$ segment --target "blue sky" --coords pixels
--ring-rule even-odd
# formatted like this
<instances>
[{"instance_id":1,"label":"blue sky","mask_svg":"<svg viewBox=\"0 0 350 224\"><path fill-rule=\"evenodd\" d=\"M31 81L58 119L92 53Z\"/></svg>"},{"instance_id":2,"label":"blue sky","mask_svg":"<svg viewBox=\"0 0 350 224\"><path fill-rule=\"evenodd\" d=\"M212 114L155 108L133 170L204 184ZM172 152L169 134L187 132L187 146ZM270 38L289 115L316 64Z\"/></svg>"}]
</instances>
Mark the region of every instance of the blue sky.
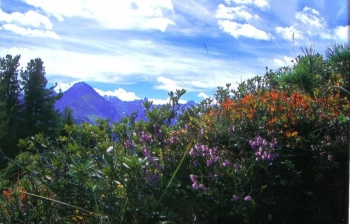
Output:
<instances>
[{"instance_id":1,"label":"blue sky","mask_svg":"<svg viewBox=\"0 0 350 224\"><path fill-rule=\"evenodd\" d=\"M29 60L39 57L43 60L50 85L57 82L63 92L77 81L84 81L96 89L101 94L114 95L124 100L132 100L146 97L160 103L166 101L168 92L183 88L187 90L183 100L194 100L198 102L203 98L214 95L216 87L231 83L234 89L236 83L256 75L264 75L266 66L272 69L291 64L291 60L295 55L302 54L301 47L312 47L322 54L331 43L345 43L349 35L348 0L329 1L325 0L282 1L277 0L120 0L2 0L0 8L0 56L4 58L5 54L21 55L21 66L25 66Z\"/></svg>"}]
</instances>

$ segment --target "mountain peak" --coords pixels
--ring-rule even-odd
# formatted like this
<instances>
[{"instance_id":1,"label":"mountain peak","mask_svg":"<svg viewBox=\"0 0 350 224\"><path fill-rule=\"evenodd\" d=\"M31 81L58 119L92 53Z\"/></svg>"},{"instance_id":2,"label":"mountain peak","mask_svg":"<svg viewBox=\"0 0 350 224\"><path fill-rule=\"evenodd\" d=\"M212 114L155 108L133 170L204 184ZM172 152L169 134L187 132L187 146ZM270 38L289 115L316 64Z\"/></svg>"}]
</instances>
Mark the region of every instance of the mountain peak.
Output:
<instances>
[{"instance_id":1,"label":"mountain peak","mask_svg":"<svg viewBox=\"0 0 350 224\"><path fill-rule=\"evenodd\" d=\"M86 83L84 82L80 82L76 83L65 92L66 94L69 93L80 93L77 95L86 95L91 94L95 95L98 94L93 88Z\"/></svg>"},{"instance_id":2,"label":"mountain peak","mask_svg":"<svg viewBox=\"0 0 350 224\"><path fill-rule=\"evenodd\" d=\"M120 119L120 115L115 111L114 107L111 103L101 96L90 86L84 82L77 82L73 86L63 93L63 97L55 104L56 108L62 112L66 106L73 108L73 115L76 120L82 121L86 121L91 123L95 123L98 118L106 119L107 118L111 118L112 122Z\"/></svg>"},{"instance_id":3,"label":"mountain peak","mask_svg":"<svg viewBox=\"0 0 350 224\"><path fill-rule=\"evenodd\" d=\"M80 82L75 83L72 87L74 86L75 87L85 87L87 86L91 87L89 85L82 81Z\"/></svg>"}]
</instances>

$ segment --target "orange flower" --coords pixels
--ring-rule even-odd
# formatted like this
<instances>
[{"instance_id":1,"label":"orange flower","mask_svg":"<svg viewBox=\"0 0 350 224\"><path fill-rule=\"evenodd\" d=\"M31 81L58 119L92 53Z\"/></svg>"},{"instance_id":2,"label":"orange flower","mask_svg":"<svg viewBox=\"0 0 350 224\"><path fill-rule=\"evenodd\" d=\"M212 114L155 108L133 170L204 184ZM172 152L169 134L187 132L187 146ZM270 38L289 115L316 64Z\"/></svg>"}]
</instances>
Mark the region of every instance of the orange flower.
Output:
<instances>
[{"instance_id":1,"label":"orange flower","mask_svg":"<svg viewBox=\"0 0 350 224\"><path fill-rule=\"evenodd\" d=\"M252 98L252 94L250 93L246 95L242 100L242 104L246 103L247 102Z\"/></svg>"},{"instance_id":2,"label":"orange flower","mask_svg":"<svg viewBox=\"0 0 350 224\"><path fill-rule=\"evenodd\" d=\"M19 188L18 191L22 193L20 197L21 200L24 200L26 197L26 190L22 188Z\"/></svg>"},{"instance_id":3,"label":"orange flower","mask_svg":"<svg viewBox=\"0 0 350 224\"><path fill-rule=\"evenodd\" d=\"M10 199L11 195L13 190L11 189L7 190L9 191L3 190L3 194L5 195L7 199Z\"/></svg>"},{"instance_id":4,"label":"orange flower","mask_svg":"<svg viewBox=\"0 0 350 224\"><path fill-rule=\"evenodd\" d=\"M277 99L278 95L278 93L273 90L273 91L270 92L270 95L273 101L275 101Z\"/></svg>"},{"instance_id":5,"label":"orange flower","mask_svg":"<svg viewBox=\"0 0 350 224\"><path fill-rule=\"evenodd\" d=\"M229 109L233 104L231 100L227 97L224 103L220 103L222 104L220 105L226 109Z\"/></svg>"},{"instance_id":6,"label":"orange flower","mask_svg":"<svg viewBox=\"0 0 350 224\"><path fill-rule=\"evenodd\" d=\"M214 116L216 113L215 112L211 110L210 112L209 110L209 115L212 116Z\"/></svg>"}]
</instances>

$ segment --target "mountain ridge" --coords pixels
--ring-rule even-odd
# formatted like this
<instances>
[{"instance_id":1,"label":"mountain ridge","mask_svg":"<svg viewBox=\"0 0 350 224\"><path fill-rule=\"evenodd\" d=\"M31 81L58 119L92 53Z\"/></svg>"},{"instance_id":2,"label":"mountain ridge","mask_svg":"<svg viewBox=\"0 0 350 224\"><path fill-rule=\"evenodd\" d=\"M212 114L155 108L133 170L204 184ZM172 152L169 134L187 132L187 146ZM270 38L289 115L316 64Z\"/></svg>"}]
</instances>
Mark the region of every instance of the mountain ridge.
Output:
<instances>
[{"instance_id":1,"label":"mountain ridge","mask_svg":"<svg viewBox=\"0 0 350 224\"><path fill-rule=\"evenodd\" d=\"M124 101L115 96L102 96L96 92L93 88L84 82L76 83L66 91L63 94L62 98L55 103L55 108L62 112L66 107L70 107L72 109L74 118L76 123L88 122L89 123L95 124L98 118L106 119L110 118L110 122L118 122L122 118L126 116L130 116L133 112L137 111L138 113L137 120L146 120L146 114L144 109L143 104L147 99L130 101ZM190 101L183 105L184 109L196 104L194 101Z\"/></svg>"}]
</instances>

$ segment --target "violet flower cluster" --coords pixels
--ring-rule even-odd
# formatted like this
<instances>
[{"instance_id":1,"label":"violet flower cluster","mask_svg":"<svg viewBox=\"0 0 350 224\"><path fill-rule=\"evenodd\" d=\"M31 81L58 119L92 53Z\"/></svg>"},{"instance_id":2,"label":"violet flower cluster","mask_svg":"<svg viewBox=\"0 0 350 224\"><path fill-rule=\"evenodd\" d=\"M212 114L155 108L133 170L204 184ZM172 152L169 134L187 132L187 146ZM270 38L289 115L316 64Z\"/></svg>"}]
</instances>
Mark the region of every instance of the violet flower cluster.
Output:
<instances>
[{"instance_id":1,"label":"violet flower cluster","mask_svg":"<svg viewBox=\"0 0 350 224\"><path fill-rule=\"evenodd\" d=\"M152 137L153 136L149 135L144 131L143 132L142 130L141 135L140 141L143 143L147 143L149 144L153 142Z\"/></svg>"},{"instance_id":2,"label":"violet flower cluster","mask_svg":"<svg viewBox=\"0 0 350 224\"><path fill-rule=\"evenodd\" d=\"M255 160L257 161L261 160L266 161L272 161L278 157L279 155L280 154L276 153L277 141L275 137L271 142L266 141L268 140L263 139L259 136L257 136L254 140L250 140L249 142L252 149L257 149L257 151L255 154Z\"/></svg>"},{"instance_id":3,"label":"violet flower cluster","mask_svg":"<svg viewBox=\"0 0 350 224\"><path fill-rule=\"evenodd\" d=\"M148 161L154 165L156 169L154 170L146 170L146 182L151 186L156 186L158 183L160 179L160 175L162 171L162 168L154 158L152 155L152 154L151 150L150 150L145 147L141 147L141 151L144 156L145 157L149 160Z\"/></svg>"},{"instance_id":4,"label":"violet flower cluster","mask_svg":"<svg viewBox=\"0 0 350 224\"><path fill-rule=\"evenodd\" d=\"M162 140L164 136L163 132L162 134L161 126L154 124L153 126L154 130L154 134L155 136L158 140Z\"/></svg>"},{"instance_id":5,"label":"violet flower cluster","mask_svg":"<svg viewBox=\"0 0 350 224\"><path fill-rule=\"evenodd\" d=\"M202 184L198 184L198 182L195 175L191 174L190 176L191 182L192 180L192 185L193 189L198 190L200 189L204 191L208 190L208 188L207 188Z\"/></svg>"},{"instance_id":6,"label":"violet flower cluster","mask_svg":"<svg viewBox=\"0 0 350 224\"><path fill-rule=\"evenodd\" d=\"M206 158L206 165L209 167L218 162L219 160L218 152L218 148L217 147L211 148L209 148L209 146L201 144L197 144L190 150L189 154L191 157L196 158L201 157ZM194 161L194 166L198 166L199 164L197 160ZM224 166L227 166L229 163L229 161L224 161Z\"/></svg>"},{"instance_id":7,"label":"violet flower cluster","mask_svg":"<svg viewBox=\"0 0 350 224\"><path fill-rule=\"evenodd\" d=\"M246 196L243 200L247 202L251 201L252 200L251 196L247 195L249 196ZM232 197L232 201L236 202L237 201L239 200L238 196L234 195Z\"/></svg>"}]
</instances>

